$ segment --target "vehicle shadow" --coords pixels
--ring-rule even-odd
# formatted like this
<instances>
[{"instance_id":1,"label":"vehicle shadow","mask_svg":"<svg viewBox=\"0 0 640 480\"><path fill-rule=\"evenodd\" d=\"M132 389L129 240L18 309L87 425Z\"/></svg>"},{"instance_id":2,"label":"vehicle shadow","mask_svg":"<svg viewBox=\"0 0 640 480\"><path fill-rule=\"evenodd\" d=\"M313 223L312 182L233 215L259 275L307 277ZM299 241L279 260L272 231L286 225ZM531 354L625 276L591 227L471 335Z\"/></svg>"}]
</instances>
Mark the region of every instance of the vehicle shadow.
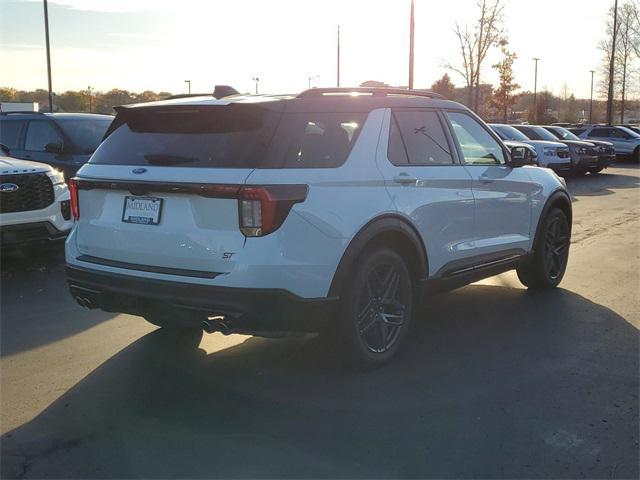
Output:
<instances>
[{"instance_id":1,"label":"vehicle shadow","mask_svg":"<svg viewBox=\"0 0 640 480\"><path fill-rule=\"evenodd\" d=\"M575 177L567 179L567 187L575 202L577 197L584 196L595 196L610 195L615 193L614 189L632 189L640 187L640 177L637 173L629 175L620 173L613 173L609 170L604 170L603 173L594 175L590 174L580 177ZM638 165L632 166L627 165L623 167L616 164L616 169L621 167L625 169L638 171Z\"/></svg>"},{"instance_id":2,"label":"vehicle shadow","mask_svg":"<svg viewBox=\"0 0 640 480\"><path fill-rule=\"evenodd\" d=\"M614 312L564 289L533 295L525 290L483 285L473 285L434 299L420 316L405 354L380 370L356 373L342 367L330 345L315 338L272 340L252 338L235 347L208 355L182 344L162 330L153 331L111 358L31 421L2 437L3 477L96 478L234 477L239 478L307 477L572 478L579 477L638 478L638 330Z\"/></svg>"},{"instance_id":3,"label":"vehicle shadow","mask_svg":"<svg viewBox=\"0 0 640 480\"><path fill-rule=\"evenodd\" d=\"M64 252L61 244L54 247L3 252L0 258L0 297L2 301L0 308L0 357L4 357L62 339L94 326L115 316L106 312L88 311L77 305L68 292L64 270Z\"/></svg>"}]
</instances>

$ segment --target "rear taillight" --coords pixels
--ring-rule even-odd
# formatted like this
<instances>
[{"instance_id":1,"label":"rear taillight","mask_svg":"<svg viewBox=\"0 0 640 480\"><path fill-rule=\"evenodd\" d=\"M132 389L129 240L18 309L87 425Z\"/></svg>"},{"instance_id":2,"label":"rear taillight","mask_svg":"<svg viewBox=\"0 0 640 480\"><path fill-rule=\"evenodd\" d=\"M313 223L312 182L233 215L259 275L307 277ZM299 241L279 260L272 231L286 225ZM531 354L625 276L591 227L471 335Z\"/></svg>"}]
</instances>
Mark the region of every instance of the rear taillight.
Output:
<instances>
[{"instance_id":1,"label":"rear taillight","mask_svg":"<svg viewBox=\"0 0 640 480\"><path fill-rule=\"evenodd\" d=\"M78 197L78 182L76 178L72 178L69 182L69 186L71 205L71 212L74 220L78 220L80 216L79 202Z\"/></svg>"},{"instance_id":2,"label":"rear taillight","mask_svg":"<svg viewBox=\"0 0 640 480\"><path fill-rule=\"evenodd\" d=\"M305 201L308 189L306 185L271 185L267 186L243 186L238 193L238 202L240 229L246 237L257 237L267 235L278 229L283 223L294 204Z\"/></svg>"}]
</instances>

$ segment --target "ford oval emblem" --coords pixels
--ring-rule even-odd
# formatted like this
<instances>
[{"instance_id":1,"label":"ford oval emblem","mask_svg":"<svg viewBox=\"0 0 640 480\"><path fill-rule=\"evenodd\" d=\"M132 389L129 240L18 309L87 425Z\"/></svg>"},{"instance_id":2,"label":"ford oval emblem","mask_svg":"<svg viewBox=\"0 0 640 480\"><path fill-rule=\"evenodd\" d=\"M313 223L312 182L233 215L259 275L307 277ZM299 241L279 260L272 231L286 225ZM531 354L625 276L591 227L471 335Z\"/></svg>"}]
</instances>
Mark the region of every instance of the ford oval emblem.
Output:
<instances>
[{"instance_id":1,"label":"ford oval emblem","mask_svg":"<svg viewBox=\"0 0 640 480\"><path fill-rule=\"evenodd\" d=\"M147 169L145 168L137 168L132 170L132 173L137 174L141 174L147 172Z\"/></svg>"},{"instance_id":2,"label":"ford oval emblem","mask_svg":"<svg viewBox=\"0 0 640 480\"><path fill-rule=\"evenodd\" d=\"M1 184L0 185L0 192L3 193L8 193L17 191L19 188L19 186L13 183L3 183Z\"/></svg>"}]
</instances>

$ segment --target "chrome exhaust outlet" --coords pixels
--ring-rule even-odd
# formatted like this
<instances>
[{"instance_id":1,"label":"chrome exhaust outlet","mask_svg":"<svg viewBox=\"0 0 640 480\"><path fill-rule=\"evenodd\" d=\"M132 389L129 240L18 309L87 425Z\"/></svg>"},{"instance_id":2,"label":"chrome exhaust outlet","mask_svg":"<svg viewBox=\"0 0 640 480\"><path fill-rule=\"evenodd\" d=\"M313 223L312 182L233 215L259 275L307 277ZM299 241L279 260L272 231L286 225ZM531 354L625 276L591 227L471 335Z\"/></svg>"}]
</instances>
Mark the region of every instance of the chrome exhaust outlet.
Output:
<instances>
[{"instance_id":1,"label":"chrome exhaust outlet","mask_svg":"<svg viewBox=\"0 0 640 480\"><path fill-rule=\"evenodd\" d=\"M228 335L233 333L231 327L227 323L219 319L222 317L216 317L202 321L201 325L203 330L207 333L212 333L219 332L224 335Z\"/></svg>"},{"instance_id":2,"label":"chrome exhaust outlet","mask_svg":"<svg viewBox=\"0 0 640 480\"><path fill-rule=\"evenodd\" d=\"M75 299L78 304L84 308L88 309L92 309L95 308L92 301L88 298L87 297L75 296Z\"/></svg>"}]
</instances>

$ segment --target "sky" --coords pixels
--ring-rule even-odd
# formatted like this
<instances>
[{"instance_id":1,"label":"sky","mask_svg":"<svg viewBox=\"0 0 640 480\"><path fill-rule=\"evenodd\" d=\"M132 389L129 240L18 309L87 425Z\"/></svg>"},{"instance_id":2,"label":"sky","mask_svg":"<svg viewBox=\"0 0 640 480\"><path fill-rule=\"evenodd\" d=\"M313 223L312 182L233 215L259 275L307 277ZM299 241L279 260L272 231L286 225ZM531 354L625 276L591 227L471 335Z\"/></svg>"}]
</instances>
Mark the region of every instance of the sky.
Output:
<instances>
[{"instance_id":1,"label":"sky","mask_svg":"<svg viewBox=\"0 0 640 480\"><path fill-rule=\"evenodd\" d=\"M191 79L193 92L211 92L216 84L230 84L242 92L254 90L253 77L258 77L260 93L292 93L306 89L311 76L313 86L336 86L336 29L341 28L341 86L356 86L367 80L378 80L394 85L407 85L410 0L49 0L50 41L54 92L92 88L105 91L116 87L134 91L150 90L177 93L186 92L185 79ZM591 70L597 70L602 60L597 46L604 32L605 18L612 0L506 0L504 21L511 49L519 55L514 65L515 80L525 90L534 90L534 57L541 58L538 68L538 89L547 88L559 95L565 86L578 97L589 98ZM47 87L43 4L42 0L0 0L0 86L29 90ZM415 88L427 88L446 72L445 63L459 63L458 43L453 30L456 23L471 24L477 16L476 0L415 0ZM483 80L495 83L498 79L491 66L500 56L496 51L483 68ZM454 72L449 72L455 85L463 87L464 79Z\"/></svg>"}]
</instances>

